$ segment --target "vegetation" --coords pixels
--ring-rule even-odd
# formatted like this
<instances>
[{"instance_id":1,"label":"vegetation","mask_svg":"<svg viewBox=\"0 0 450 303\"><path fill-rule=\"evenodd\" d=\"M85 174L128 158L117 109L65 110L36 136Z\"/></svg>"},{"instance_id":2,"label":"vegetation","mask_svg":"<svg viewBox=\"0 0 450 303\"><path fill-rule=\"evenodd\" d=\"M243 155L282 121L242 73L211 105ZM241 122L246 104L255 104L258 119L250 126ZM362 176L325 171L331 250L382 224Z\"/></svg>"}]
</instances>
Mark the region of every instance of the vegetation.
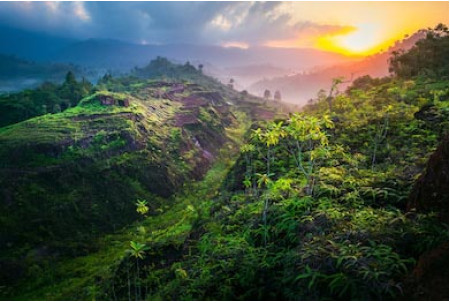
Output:
<instances>
[{"instance_id":1,"label":"vegetation","mask_svg":"<svg viewBox=\"0 0 450 303\"><path fill-rule=\"evenodd\" d=\"M203 66L197 69L187 61L184 65L178 65L171 62L167 59L162 57L158 57L153 60L146 66L142 68L135 68L131 74L139 78L153 79L172 80L179 81L183 79L185 80L189 80L195 83L202 84L201 82L209 79L203 76L203 71L202 73Z\"/></svg>"},{"instance_id":2,"label":"vegetation","mask_svg":"<svg viewBox=\"0 0 450 303\"><path fill-rule=\"evenodd\" d=\"M139 218L155 215L162 206L173 204L167 198L179 190L188 180L201 178L207 171L222 146L233 140L232 130L238 130L248 117L257 117L262 114L274 114L275 110L253 97L243 99L241 95L225 87L214 90L214 86L202 86L183 80L179 82L148 79L108 78L93 89L94 93L78 101L76 105L60 113L46 114L0 128L0 193L7 203L2 203L0 219L3 228L0 233L1 242L7 244L1 248L0 264L13 267L18 274L16 279L10 277L7 269L0 275L1 285L11 285L22 279L30 267L40 262L41 254L46 261L61 256L77 256L95 252L99 245L91 241L104 234L116 231ZM61 88L79 87L70 73ZM17 263L13 261L28 255L28 262ZM213 79L204 79L205 83L214 83ZM180 90L173 93L174 87Z\"/></svg>"},{"instance_id":3,"label":"vegetation","mask_svg":"<svg viewBox=\"0 0 450 303\"><path fill-rule=\"evenodd\" d=\"M92 84L85 80L84 78L79 82L75 79L75 75L71 72L67 72L64 83L58 85L48 82L35 89L28 89L18 93L4 95L0 95L0 127L26 120L33 117L43 115L49 113L58 113L72 107L76 106L80 100L90 94L92 90Z\"/></svg>"},{"instance_id":4,"label":"vegetation","mask_svg":"<svg viewBox=\"0 0 450 303\"><path fill-rule=\"evenodd\" d=\"M448 31L443 30L437 35L429 36L409 52L391 60L392 76L383 79L359 78L343 93L336 92L341 79L335 79L329 94L322 94L299 113L277 115L259 99L237 92L206 77L201 80L206 86L191 83L191 77L205 77L191 65L174 66L160 58L133 76L115 79L107 76L97 86L96 93L85 98L75 107L58 114L38 117L0 129L1 157L1 169L13 172L12 177L2 179L3 195L20 204L3 206L2 224L17 233L1 235L9 246L1 256L25 260L24 273L2 289L2 296L9 299L182 300L354 300L422 299L408 279L425 254L448 242L448 222L442 220L438 209L426 210L409 206L410 192L442 138L448 135L449 94L448 73L429 72L431 65L448 63ZM443 46L443 39L447 39L447 51L437 52L432 63L412 67L402 59ZM54 222L64 218L73 233L84 224L93 230L83 230L69 241L57 231L62 227ZM104 99L130 100L130 106L104 106ZM42 237L50 248L45 258L34 237ZM67 186L59 192L49 193L53 181ZM448 191L430 194L431 199L448 198ZM48 209L46 214L36 207L36 199ZM67 253L66 243L76 243L77 248ZM25 218L29 225L22 227L13 223ZM64 173L46 175L53 167ZM178 71L188 76L180 80ZM152 77L167 77L163 82ZM122 222L117 229L110 225Z\"/></svg>"},{"instance_id":5,"label":"vegetation","mask_svg":"<svg viewBox=\"0 0 450 303\"><path fill-rule=\"evenodd\" d=\"M393 56L391 57L389 70L398 76L404 78L412 77L422 75L434 77L448 77L449 73L448 66L448 56L449 42L448 35L449 31L447 25L439 24L433 29L428 31L425 39L419 40L413 48L407 52L393 52Z\"/></svg>"}]
</instances>

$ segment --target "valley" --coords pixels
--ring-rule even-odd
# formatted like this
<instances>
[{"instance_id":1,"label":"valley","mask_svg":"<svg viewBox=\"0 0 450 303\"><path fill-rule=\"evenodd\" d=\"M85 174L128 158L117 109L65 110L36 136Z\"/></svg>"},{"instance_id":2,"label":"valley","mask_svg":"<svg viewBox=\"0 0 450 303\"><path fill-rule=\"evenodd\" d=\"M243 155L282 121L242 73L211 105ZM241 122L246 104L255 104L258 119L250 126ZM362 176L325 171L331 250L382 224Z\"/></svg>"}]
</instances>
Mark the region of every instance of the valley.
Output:
<instances>
[{"instance_id":1,"label":"valley","mask_svg":"<svg viewBox=\"0 0 450 303\"><path fill-rule=\"evenodd\" d=\"M183 4L113 3L108 9L121 11L120 23L114 14L103 16L104 4L79 2L64 4L48 2L42 4L24 3L0 8L0 14L34 8L49 18L60 13L76 31L70 32L63 23L51 36L50 23L35 32L7 26L0 20L0 31L10 43L0 46L0 59L0 141L0 299L10 301L200 301L303 301L448 300L449 102L449 29L442 23L405 37L391 48L369 56L348 55L312 47L313 37L335 41L327 47L334 49L349 41L347 51L372 45L360 36L369 28L296 21L288 9L294 3L241 3L189 4L205 8L199 16ZM196 34L184 39L199 24L206 24ZM305 43L311 47L288 47L294 43ZM264 35L252 36L255 29L264 29ZM314 3L300 4L314 11ZM126 40L127 35L148 40ZM22 37L20 43L13 44L14 36ZM188 23L176 23L189 15ZM372 4L370 14L381 4ZM69 38L60 38L63 29Z\"/></svg>"}]
</instances>

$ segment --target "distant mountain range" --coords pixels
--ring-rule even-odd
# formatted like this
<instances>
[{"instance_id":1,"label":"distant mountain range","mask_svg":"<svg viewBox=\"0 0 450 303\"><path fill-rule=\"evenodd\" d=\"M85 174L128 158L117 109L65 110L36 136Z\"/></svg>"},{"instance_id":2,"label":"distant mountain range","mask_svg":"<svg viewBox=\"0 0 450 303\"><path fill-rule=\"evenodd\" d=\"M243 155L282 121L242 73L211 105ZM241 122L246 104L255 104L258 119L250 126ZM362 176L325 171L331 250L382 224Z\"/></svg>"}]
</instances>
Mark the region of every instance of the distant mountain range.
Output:
<instances>
[{"instance_id":1,"label":"distant mountain range","mask_svg":"<svg viewBox=\"0 0 450 303\"><path fill-rule=\"evenodd\" d=\"M311 49L297 49L258 47L244 49L233 47L226 48L220 46L204 45L182 44L158 45L138 45L115 40L104 40L92 39L68 45L56 55L54 60L73 63L95 67L107 67L121 69L128 69L136 65L141 66L158 56L163 56L175 62L182 63L187 61L209 63L221 68L229 68L253 65L271 65L281 68L309 69L319 65L323 66L338 63L347 62L352 59L339 54Z\"/></svg>"},{"instance_id":2,"label":"distant mountain range","mask_svg":"<svg viewBox=\"0 0 450 303\"><path fill-rule=\"evenodd\" d=\"M51 61L56 54L64 48L78 41L72 39L50 35L46 33L29 31L5 26L0 26L0 35L1 39L0 48L0 54L9 55L14 55L28 60L45 61Z\"/></svg>"},{"instance_id":3,"label":"distant mountain range","mask_svg":"<svg viewBox=\"0 0 450 303\"><path fill-rule=\"evenodd\" d=\"M12 55L4 55L0 54L0 93L20 90L36 86L46 81L59 82L63 80L68 71L72 71L79 76L87 76L88 72L81 70L80 67L69 64L59 63L48 63L36 62L22 59Z\"/></svg>"},{"instance_id":4,"label":"distant mountain range","mask_svg":"<svg viewBox=\"0 0 450 303\"><path fill-rule=\"evenodd\" d=\"M249 86L248 91L256 95L262 96L265 89L273 91L280 90L284 101L301 105L305 104L310 98L314 98L321 89L327 90L330 86L333 78L339 77L343 77L347 80L355 79L360 76L367 75L374 77L381 77L389 75L388 69L390 56L392 52L400 49L409 50L419 40L425 37L426 33L423 31L419 31L414 34L396 43L386 51L352 62L347 62L313 70L308 72L298 73L292 75L277 77L267 80L267 79L259 81ZM341 85L340 89L344 89L350 82Z\"/></svg>"},{"instance_id":5,"label":"distant mountain range","mask_svg":"<svg viewBox=\"0 0 450 303\"><path fill-rule=\"evenodd\" d=\"M234 78L234 89L242 90L246 89L260 97L265 89L281 91L283 99L300 105L315 96L318 91L328 87L333 77L343 76L349 78L368 74L372 76L387 76L388 59L392 50L401 48L408 49L424 35L420 32L403 40L386 52L362 59L313 49L255 47L243 48L208 45L180 44L158 45L144 45L115 40L99 39L77 40L53 36L46 33L31 32L2 26L0 30L2 41L0 45L0 54L10 54L15 56L1 56L3 66L13 66L14 74L5 70L8 79L0 80L0 92L34 86L45 80L62 81L62 75L69 70L78 69L78 76L84 76L94 82L105 73L120 74L127 73L136 66L144 66L157 56L163 56L176 63L191 62L194 66L203 65L205 73L216 78L225 83Z\"/></svg>"},{"instance_id":6,"label":"distant mountain range","mask_svg":"<svg viewBox=\"0 0 450 303\"><path fill-rule=\"evenodd\" d=\"M29 60L44 61L54 61L68 63L74 63L89 67L128 70L136 65L141 66L146 64L157 56L163 56L173 61L184 63L188 61L198 61L204 64L209 63L222 68L253 65L273 65L280 68L308 69L319 65L323 66L352 60L348 57L340 54L312 49L253 47L247 49L209 45L182 44L150 45L136 44L117 40L105 39L90 39L82 41L54 36L40 32L32 32L8 27L0 26L0 35L2 39L0 46L0 54L15 55Z\"/></svg>"}]
</instances>

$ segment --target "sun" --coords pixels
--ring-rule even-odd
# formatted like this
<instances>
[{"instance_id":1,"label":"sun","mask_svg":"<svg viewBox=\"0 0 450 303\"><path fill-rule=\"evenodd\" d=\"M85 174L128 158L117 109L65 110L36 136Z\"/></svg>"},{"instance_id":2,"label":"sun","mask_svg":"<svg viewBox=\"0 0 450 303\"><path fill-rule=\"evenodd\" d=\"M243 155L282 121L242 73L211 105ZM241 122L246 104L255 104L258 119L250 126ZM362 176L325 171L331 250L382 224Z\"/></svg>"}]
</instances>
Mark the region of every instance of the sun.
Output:
<instances>
[{"instance_id":1,"label":"sun","mask_svg":"<svg viewBox=\"0 0 450 303\"><path fill-rule=\"evenodd\" d=\"M361 24L355 27L355 30L348 33L333 35L326 35L318 38L317 47L324 50L332 51L342 53L348 55L369 55L375 53L381 49L382 41L379 40L377 29L373 24Z\"/></svg>"}]
</instances>

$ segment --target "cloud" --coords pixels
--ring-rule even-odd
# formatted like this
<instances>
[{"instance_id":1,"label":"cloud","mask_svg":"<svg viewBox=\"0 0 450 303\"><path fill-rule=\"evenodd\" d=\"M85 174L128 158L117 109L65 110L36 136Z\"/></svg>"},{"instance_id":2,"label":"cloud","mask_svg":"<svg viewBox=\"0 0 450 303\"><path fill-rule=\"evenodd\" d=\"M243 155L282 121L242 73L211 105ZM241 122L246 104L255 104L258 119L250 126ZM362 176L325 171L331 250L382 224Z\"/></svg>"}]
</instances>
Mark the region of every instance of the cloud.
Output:
<instances>
[{"instance_id":1,"label":"cloud","mask_svg":"<svg viewBox=\"0 0 450 303\"><path fill-rule=\"evenodd\" d=\"M290 13L284 10L282 2L0 2L0 23L19 28L47 32L57 35L67 36L80 39L95 38L103 38L116 39L139 43L159 44L178 43L194 43L224 45L236 44L253 46L266 44L272 41L287 41L295 39L343 30L342 26L324 25L294 19Z\"/></svg>"},{"instance_id":2,"label":"cloud","mask_svg":"<svg viewBox=\"0 0 450 303\"><path fill-rule=\"evenodd\" d=\"M84 21L87 21L91 19L89 14L87 12L84 7L84 4L81 2L74 2L73 5L73 11L75 15L76 16L80 19ZM54 3L53 1L52 3Z\"/></svg>"},{"instance_id":3,"label":"cloud","mask_svg":"<svg viewBox=\"0 0 450 303\"><path fill-rule=\"evenodd\" d=\"M0 2L0 24L33 31L45 32L65 36L80 36L87 27L90 20L89 14L85 7L84 2L35 2L30 1L26 2Z\"/></svg>"}]
</instances>

